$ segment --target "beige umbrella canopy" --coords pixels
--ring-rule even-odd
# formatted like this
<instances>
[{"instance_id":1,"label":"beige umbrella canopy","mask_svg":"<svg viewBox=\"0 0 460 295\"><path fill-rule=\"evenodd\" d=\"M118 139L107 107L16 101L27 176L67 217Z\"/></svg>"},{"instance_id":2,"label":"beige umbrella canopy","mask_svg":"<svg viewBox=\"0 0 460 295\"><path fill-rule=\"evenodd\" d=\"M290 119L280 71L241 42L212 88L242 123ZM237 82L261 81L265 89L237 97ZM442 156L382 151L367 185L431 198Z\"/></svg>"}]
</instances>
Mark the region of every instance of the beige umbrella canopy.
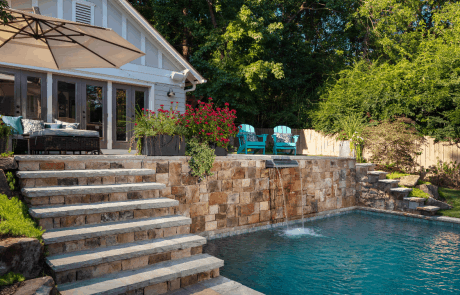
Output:
<instances>
[{"instance_id":1,"label":"beige umbrella canopy","mask_svg":"<svg viewBox=\"0 0 460 295\"><path fill-rule=\"evenodd\" d=\"M3 9L13 15L14 19L6 24L0 19L0 61L5 62L40 67L55 69L88 68L117 68L144 55L146 55L111 29L93 26L24 12L12 9Z\"/></svg>"}]
</instances>

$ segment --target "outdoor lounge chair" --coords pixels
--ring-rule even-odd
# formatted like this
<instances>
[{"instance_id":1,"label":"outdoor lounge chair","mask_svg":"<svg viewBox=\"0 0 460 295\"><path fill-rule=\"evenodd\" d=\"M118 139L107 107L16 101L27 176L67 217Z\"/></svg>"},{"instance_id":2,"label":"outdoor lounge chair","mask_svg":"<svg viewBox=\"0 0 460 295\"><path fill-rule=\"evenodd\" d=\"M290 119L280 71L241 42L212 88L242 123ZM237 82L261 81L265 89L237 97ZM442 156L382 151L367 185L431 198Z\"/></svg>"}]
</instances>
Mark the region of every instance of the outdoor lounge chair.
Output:
<instances>
[{"instance_id":1,"label":"outdoor lounge chair","mask_svg":"<svg viewBox=\"0 0 460 295\"><path fill-rule=\"evenodd\" d=\"M285 126L278 126L274 128L274 134L272 135L274 143L273 150L274 155L280 154L279 150L290 150L290 153L280 153L282 154L291 154L296 155L296 144L299 136L297 135L293 135L291 134L291 130L289 127Z\"/></svg>"},{"instance_id":2,"label":"outdoor lounge chair","mask_svg":"<svg viewBox=\"0 0 460 295\"><path fill-rule=\"evenodd\" d=\"M243 153L248 154L248 153L252 154L258 152L258 150L263 150L263 154L265 154L266 141L268 134L256 135L255 131L253 126L245 124L239 126L240 130L237 136L239 141L239 148L237 154ZM247 149L252 149L249 153ZM261 141L257 138L262 138L262 141Z\"/></svg>"}]
</instances>

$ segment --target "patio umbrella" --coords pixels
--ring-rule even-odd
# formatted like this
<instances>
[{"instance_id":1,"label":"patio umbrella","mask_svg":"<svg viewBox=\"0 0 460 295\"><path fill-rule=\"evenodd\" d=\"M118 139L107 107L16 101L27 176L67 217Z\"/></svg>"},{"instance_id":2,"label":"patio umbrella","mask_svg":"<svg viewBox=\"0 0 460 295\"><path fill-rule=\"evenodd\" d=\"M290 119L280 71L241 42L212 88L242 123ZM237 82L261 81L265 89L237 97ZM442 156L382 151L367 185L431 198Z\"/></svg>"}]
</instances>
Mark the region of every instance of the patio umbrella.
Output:
<instances>
[{"instance_id":1,"label":"patio umbrella","mask_svg":"<svg viewBox=\"0 0 460 295\"><path fill-rule=\"evenodd\" d=\"M0 61L10 63L55 69L86 68L117 68L144 55L139 49L110 29L33 14L11 9L3 9L15 18L7 23L0 20Z\"/></svg>"}]
</instances>

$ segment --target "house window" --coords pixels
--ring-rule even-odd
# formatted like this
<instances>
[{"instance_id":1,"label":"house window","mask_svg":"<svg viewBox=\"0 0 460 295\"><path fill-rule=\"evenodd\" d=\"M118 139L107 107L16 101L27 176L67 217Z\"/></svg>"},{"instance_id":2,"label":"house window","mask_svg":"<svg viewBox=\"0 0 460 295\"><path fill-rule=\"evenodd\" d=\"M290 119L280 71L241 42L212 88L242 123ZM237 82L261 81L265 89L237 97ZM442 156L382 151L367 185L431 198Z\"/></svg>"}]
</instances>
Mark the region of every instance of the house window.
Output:
<instances>
[{"instance_id":1,"label":"house window","mask_svg":"<svg viewBox=\"0 0 460 295\"><path fill-rule=\"evenodd\" d=\"M91 25L94 25L94 10L95 4L87 1L81 0L72 0L72 9L73 7L72 19L73 21Z\"/></svg>"}]
</instances>

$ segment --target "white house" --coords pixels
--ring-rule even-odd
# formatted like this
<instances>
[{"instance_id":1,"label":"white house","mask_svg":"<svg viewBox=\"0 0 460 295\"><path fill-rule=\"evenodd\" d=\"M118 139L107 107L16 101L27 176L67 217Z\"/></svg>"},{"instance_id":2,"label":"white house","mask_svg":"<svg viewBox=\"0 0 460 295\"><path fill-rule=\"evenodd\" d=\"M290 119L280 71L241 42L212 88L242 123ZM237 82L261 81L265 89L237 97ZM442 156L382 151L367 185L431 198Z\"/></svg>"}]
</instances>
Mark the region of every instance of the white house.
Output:
<instances>
[{"instance_id":1,"label":"white house","mask_svg":"<svg viewBox=\"0 0 460 295\"><path fill-rule=\"evenodd\" d=\"M146 55L118 69L99 69L52 70L0 62L0 114L10 116L22 116L29 119L39 119L52 123L56 118L63 121L80 123L80 129L95 130L99 131L101 138L101 148L115 149L128 147L132 126L129 122L134 116L134 111L136 107L157 110L163 103L168 109L172 102L179 102L179 111L185 111L185 92L194 90L197 84L206 83L205 79L125 0L6 0L11 8L32 12L36 6L42 15L110 28L145 53Z\"/></svg>"}]
</instances>

